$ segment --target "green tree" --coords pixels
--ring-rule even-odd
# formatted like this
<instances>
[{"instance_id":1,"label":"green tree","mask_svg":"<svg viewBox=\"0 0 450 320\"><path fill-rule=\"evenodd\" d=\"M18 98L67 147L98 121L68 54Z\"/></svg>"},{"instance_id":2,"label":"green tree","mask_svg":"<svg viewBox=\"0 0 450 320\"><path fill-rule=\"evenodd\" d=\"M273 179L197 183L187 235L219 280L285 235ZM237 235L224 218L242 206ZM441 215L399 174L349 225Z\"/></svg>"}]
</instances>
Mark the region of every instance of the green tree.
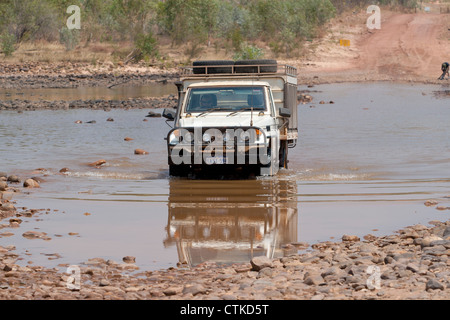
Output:
<instances>
[{"instance_id":1,"label":"green tree","mask_svg":"<svg viewBox=\"0 0 450 320\"><path fill-rule=\"evenodd\" d=\"M211 37L215 30L217 24L217 20L219 4L219 0L168 0L158 4L158 21L163 31L169 34L174 44L179 44L183 42L196 40L205 41Z\"/></svg>"},{"instance_id":2,"label":"green tree","mask_svg":"<svg viewBox=\"0 0 450 320\"><path fill-rule=\"evenodd\" d=\"M1 47L3 54L7 57L11 56L12 54L15 50L15 46L16 40L14 35L8 33L4 33L0 38L1 43Z\"/></svg>"},{"instance_id":3,"label":"green tree","mask_svg":"<svg viewBox=\"0 0 450 320\"><path fill-rule=\"evenodd\" d=\"M283 27L285 23L287 15L285 1L262 0L258 0L250 4L250 8L252 16L252 19L256 25L260 34L269 38L278 33Z\"/></svg>"},{"instance_id":4,"label":"green tree","mask_svg":"<svg viewBox=\"0 0 450 320\"><path fill-rule=\"evenodd\" d=\"M159 1L155 0L110 0L109 6L107 9L110 21L106 21L106 24L118 34L123 39L127 39L134 40L139 35L151 33L156 21L156 12Z\"/></svg>"},{"instance_id":5,"label":"green tree","mask_svg":"<svg viewBox=\"0 0 450 320\"><path fill-rule=\"evenodd\" d=\"M70 51L74 49L79 44L80 38L80 34L79 30L76 29L70 30L65 26L60 29L60 43L64 45L67 51Z\"/></svg>"},{"instance_id":6,"label":"green tree","mask_svg":"<svg viewBox=\"0 0 450 320\"><path fill-rule=\"evenodd\" d=\"M264 53L262 49L254 45L251 45L247 43L243 43L239 51L235 52L234 57L233 55L233 60L251 60L258 59L262 57L263 57Z\"/></svg>"},{"instance_id":7,"label":"green tree","mask_svg":"<svg viewBox=\"0 0 450 320\"><path fill-rule=\"evenodd\" d=\"M158 48L158 44L156 39L151 32L149 32L145 34L141 33L136 36L135 43L136 48L139 50L138 60L144 58L142 59L147 59L151 58L156 57L159 55Z\"/></svg>"},{"instance_id":8,"label":"green tree","mask_svg":"<svg viewBox=\"0 0 450 320\"><path fill-rule=\"evenodd\" d=\"M42 39L51 41L57 39L57 28L55 23L57 19L57 15L51 4L45 1L35 0L30 0L26 1L20 0L4 0L0 5L0 10L1 16L0 21L3 30L14 35L18 43L28 40Z\"/></svg>"}]
</instances>

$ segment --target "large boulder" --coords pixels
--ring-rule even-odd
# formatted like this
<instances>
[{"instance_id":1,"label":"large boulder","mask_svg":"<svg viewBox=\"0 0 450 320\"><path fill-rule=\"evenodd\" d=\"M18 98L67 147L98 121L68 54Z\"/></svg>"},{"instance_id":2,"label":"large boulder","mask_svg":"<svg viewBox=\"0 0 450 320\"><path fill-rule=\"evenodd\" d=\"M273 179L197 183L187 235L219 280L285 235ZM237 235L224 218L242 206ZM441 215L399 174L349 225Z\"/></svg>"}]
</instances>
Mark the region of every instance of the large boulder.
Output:
<instances>
[{"instance_id":1,"label":"large boulder","mask_svg":"<svg viewBox=\"0 0 450 320\"><path fill-rule=\"evenodd\" d=\"M268 268L267 267L271 268L273 267L273 263L272 260L265 256L257 256L259 257L254 257L250 262L252 266L252 270L255 271L259 271L264 268Z\"/></svg>"},{"instance_id":2,"label":"large boulder","mask_svg":"<svg viewBox=\"0 0 450 320\"><path fill-rule=\"evenodd\" d=\"M26 188L39 188L40 186L38 182L36 180L32 179L29 179L25 180L25 181L23 185Z\"/></svg>"},{"instance_id":3,"label":"large boulder","mask_svg":"<svg viewBox=\"0 0 450 320\"><path fill-rule=\"evenodd\" d=\"M9 177L8 175L7 181L13 183L20 183L20 178L16 175L10 175Z\"/></svg>"},{"instance_id":4,"label":"large boulder","mask_svg":"<svg viewBox=\"0 0 450 320\"><path fill-rule=\"evenodd\" d=\"M12 204L7 201L0 201L0 220L10 217L15 215L16 211L16 209Z\"/></svg>"},{"instance_id":5,"label":"large boulder","mask_svg":"<svg viewBox=\"0 0 450 320\"><path fill-rule=\"evenodd\" d=\"M0 181L0 191L6 191L8 186L8 184L4 181Z\"/></svg>"}]
</instances>

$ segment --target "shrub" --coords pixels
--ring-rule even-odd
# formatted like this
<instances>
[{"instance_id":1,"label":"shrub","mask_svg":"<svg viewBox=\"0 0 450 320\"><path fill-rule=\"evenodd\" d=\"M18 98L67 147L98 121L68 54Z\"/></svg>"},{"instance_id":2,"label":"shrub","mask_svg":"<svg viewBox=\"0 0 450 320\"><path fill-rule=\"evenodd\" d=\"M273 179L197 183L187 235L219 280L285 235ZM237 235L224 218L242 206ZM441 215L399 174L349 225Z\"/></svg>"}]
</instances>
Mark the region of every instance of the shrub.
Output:
<instances>
[{"instance_id":1,"label":"shrub","mask_svg":"<svg viewBox=\"0 0 450 320\"><path fill-rule=\"evenodd\" d=\"M260 48L256 46L250 45L246 43L244 43L241 47L240 51L234 53L233 60L250 60L257 59L261 58L264 54L263 50Z\"/></svg>"},{"instance_id":2,"label":"shrub","mask_svg":"<svg viewBox=\"0 0 450 320\"><path fill-rule=\"evenodd\" d=\"M140 50L140 55L142 55L138 58L144 59L153 58L159 56L157 40L156 39L151 32L147 32L149 33L141 33L136 36L135 43L136 49Z\"/></svg>"},{"instance_id":3,"label":"shrub","mask_svg":"<svg viewBox=\"0 0 450 320\"><path fill-rule=\"evenodd\" d=\"M242 34L241 30L237 25L232 31L230 35L232 45L235 51L240 51L244 41L244 38Z\"/></svg>"},{"instance_id":4,"label":"shrub","mask_svg":"<svg viewBox=\"0 0 450 320\"><path fill-rule=\"evenodd\" d=\"M65 45L66 50L69 51L73 50L79 43L79 30L75 29L70 30L66 27L64 27L60 29L60 43Z\"/></svg>"},{"instance_id":5,"label":"shrub","mask_svg":"<svg viewBox=\"0 0 450 320\"><path fill-rule=\"evenodd\" d=\"M6 33L1 36L1 47L2 51L6 57L11 56L12 54L15 50L16 39L14 35L12 34Z\"/></svg>"}]
</instances>

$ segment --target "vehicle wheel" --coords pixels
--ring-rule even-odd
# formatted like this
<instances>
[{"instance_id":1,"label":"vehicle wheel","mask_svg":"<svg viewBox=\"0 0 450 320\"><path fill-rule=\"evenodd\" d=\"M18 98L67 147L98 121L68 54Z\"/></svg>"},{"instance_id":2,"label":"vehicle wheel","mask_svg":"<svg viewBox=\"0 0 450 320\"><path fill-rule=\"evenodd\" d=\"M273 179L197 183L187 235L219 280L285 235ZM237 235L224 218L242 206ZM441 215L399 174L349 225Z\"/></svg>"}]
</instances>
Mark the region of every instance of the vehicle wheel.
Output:
<instances>
[{"instance_id":1,"label":"vehicle wheel","mask_svg":"<svg viewBox=\"0 0 450 320\"><path fill-rule=\"evenodd\" d=\"M232 69L234 64L234 61L224 60L206 60L204 61L194 61L193 64L194 67L193 72L195 74L215 74L228 73L232 73ZM209 68L198 68L200 66L204 66ZM216 66L225 66L223 67L214 67Z\"/></svg>"},{"instance_id":2,"label":"vehicle wheel","mask_svg":"<svg viewBox=\"0 0 450 320\"><path fill-rule=\"evenodd\" d=\"M260 69L260 73L276 73L277 71L277 61L272 59L268 59L258 60L254 59L256 60L239 60L234 62L235 68L235 72L238 73L258 73L258 67L253 65L261 65Z\"/></svg>"},{"instance_id":3,"label":"vehicle wheel","mask_svg":"<svg viewBox=\"0 0 450 320\"><path fill-rule=\"evenodd\" d=\"M184 177L188 176L189 172L189 168L187 166L183 165L169 165L169 175L175 177Z\"/></svg>"},{"instance_id":4,"label":"vehicle wheel","mask_svg":"<svg viewBox=\"0 0 450 320\"><path fill-rule=\"evenodd\" d=\"M288 142L287 140L285 141L281 141L279 159L279 167L282 168L288 169Z\"/></svg>"},{"instance_id":5,"label":"vehicle wheel","mask_svg":"<svg viewBox=\"0 0 450 320\"><path fill-rule=\"evenodd\" d=\"M276 174L279 170L279 165L274 159L274 157L272 157L272 149L270 148L268 148L267 153L268 156L270 161L267 164L260 166L260 175L263 176L272 176Z\"/></svg>"}]
</instances>

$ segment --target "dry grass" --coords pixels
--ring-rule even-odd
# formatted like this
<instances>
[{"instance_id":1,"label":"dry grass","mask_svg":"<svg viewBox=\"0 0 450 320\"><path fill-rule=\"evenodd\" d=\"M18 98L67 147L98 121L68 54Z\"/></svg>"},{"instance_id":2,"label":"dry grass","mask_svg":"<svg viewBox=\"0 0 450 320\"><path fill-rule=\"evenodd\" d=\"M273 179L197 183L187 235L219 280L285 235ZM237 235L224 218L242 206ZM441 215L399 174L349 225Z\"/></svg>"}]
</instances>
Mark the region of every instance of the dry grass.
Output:
<instances>
[{"instance_id":1,"label":"dry grass","mask_svg":"<svg viewBox=\"0 0 450 320\"><path fill-rule=\"evenodd\" d=\"M65 46L56 42L51 43L40 41L38 42L29 42L20 44L16 49L12 56L8 57L2 57L2 61L12 63L36 62L49 63L53 62L55 63L68 61L73 62L90 63L95 64L106 61L117 62L121 60L129 54L133 48L131 44L127 43L118 43L114 44L106 43L94 43L81 46L77 46L74 50L66 50Z\"/></svg>"},{"instance_id":2,"label":"dry grass","mask_svg":"<svg viewBox=\"0 0 450 320\"><path fill-rule=\"evenodd\" d=\"M81 43L73 50L68 51L64 45L57 42L50 43L42 41L30 42L20 44L10 58L0 55L0 61L11 63L40 62L43 63L56 63L65 62L99 64L109 61L116 64L127 60L127 56L133 51L134 46L132 42L102 43ZM221 39L211 39L210 44L205 43L194 45L191 43L185 43L178 45L173 45L169 38L159 38L159 47L160 57L149 63L160 64L168 67L187 64L195 60L231 60L234 54L231 44ZM273 58L272 52L268 46L261 41L255 44L264 50L264 58Z\"/></svg>"}]
</instances>

